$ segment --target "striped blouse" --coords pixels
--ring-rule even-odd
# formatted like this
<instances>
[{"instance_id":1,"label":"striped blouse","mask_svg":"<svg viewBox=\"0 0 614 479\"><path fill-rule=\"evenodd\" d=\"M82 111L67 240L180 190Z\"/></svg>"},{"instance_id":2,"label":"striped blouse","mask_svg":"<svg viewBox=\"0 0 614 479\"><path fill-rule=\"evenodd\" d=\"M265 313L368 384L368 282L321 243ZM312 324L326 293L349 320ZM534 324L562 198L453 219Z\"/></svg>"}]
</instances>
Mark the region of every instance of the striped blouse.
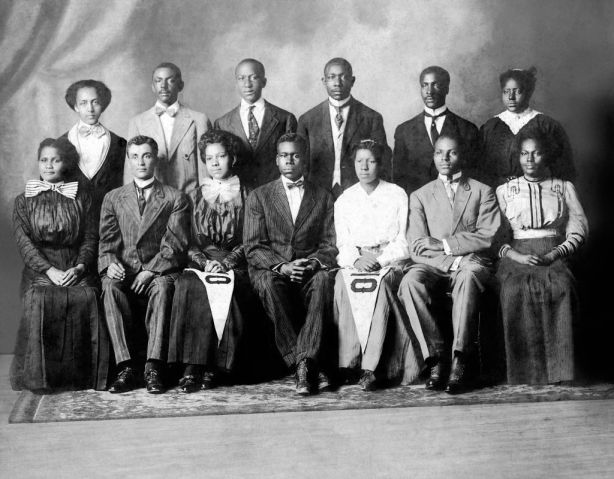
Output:
<instances>
[{"instance_id":1,"label":"striped blouse","mask_svg":"<svg viewBox=\"0 0 614 479\"><path fill-rule=\"evenodd\" d=\"M497 188L496 193L500 208L510 225L515 239L521 239L551 237L562 237L563 241L555 248L559 257L567 257L573 254L586 240L588 233L588 222L573 185L571 182L553 178L548 178L538 181L530 181L523 177L512 179ZM510 245L505 245L499 250L502 257Z\"/></svg>"}]
</instances>

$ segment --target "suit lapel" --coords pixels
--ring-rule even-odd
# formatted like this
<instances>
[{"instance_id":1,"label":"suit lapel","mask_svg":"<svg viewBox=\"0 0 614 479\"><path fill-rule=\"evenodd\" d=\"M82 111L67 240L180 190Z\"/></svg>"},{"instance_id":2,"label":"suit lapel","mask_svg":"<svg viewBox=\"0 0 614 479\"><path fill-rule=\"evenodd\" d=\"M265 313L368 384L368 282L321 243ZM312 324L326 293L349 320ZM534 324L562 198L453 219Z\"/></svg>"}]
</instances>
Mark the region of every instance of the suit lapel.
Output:
<instances>
[{"instance_id":1,"label":"suit lapel","mask_svg":"<svg viewBox=\"0 0 614 479\"><path fill-rule=\"evenodd\" d=\"M165 203L164 202L164 193L159 182L156 180L149 198L146 203L140 223L137 240L137 243L152 225L158 216ZM137 204L137 213L138 211L138 202ZM135 199L136 201L136 194Z\"/></svg>"},{"instance_id":2,"label":"suit lapel","mask_svg":"<svg viewBox=\"0 0 614 479\"><path fill-rule=\"evenodd\" d=\"M168 153L169 160L174 154L183 137L184 137L193 120L187 111L182 106L178 112L176 116L175 121L173 128L170 145Z\"/></svg>"},{"instance_id":3,"label":"suit lapel","mask_svg":"<svg viewBox=\"0 0 614 479\"><path fill-rule=\"evenodd\" d=\"M234 109L231 114L230 123L231 128L233 133L242 139L245 144L249 145L249 141L247 137L241 121L240 112L240 106Z\"/></svg>"},{"instance_id":4,"label":"suit lapel","mask_svg":"<svg viewBox=\"0 0 614 479\"><path fill-rule=\"evenodd\" d=\"M288 225L292 228L293 223L289 204L281 178L274 183L273 188L273 205L277 210L280 215Z\"/></svg>"},{"instance_id":5,"label":"suit lapel","mask_svg":"<svg viewBox=\"0 0 614 479\"><path fill-rule=\"evenodd\" d=\"M348 114L346 127L344 131L343 138L344 150L347 146L352 144L352 140L364 118L361 114L361 104L352 98L350 101L350 106Z\"/></svg>"},{"instance_id":6,"label":"suit lapel","mask_svg":"<svg viewBox=\"0 0 614 479\"><path fill-rule=\"evenodd\" d=\"M168 158L169 157L168 150L168 145L166 145L166 141L162 127L159 117L155 112L155 107L147 111L143 118L143 123L144 123L142 131L147 132L153 132L153 138L157 143L159 148L160 156L164 155Z\"/></svg>"},{"instance_id":7,"label":"suit lapel","mask_svg":"<svg viewBox=\"0 0 614 479\"><path fill-rule=\"evenodd\" d=\"M435 179L433 185L432 194L435 202L436 208L438 212L437 217L442 219L441 220L444 224L451 225L453 222L453 213L452 208L443 183L440 179Z\"/></svg>"},{"instance_id":8,"label":"suit lapel","mask_svg":"<svg viewBox=\"0 0 614 479\"><path fill-rule=\"evenodd\" d=\"M301 202L294 226L295 231L299 229L311 213L313 209L315 201L314 197L313 190L310 184L306 182L305 184L303 197Z\"/></svg>"},{"instance_id":9,"label":"suit lapel","mask_svg":"<svg viewBox=\"0 0 614 479\"><path fill-rule=\"evenodd\" d=\"M141 216L139 210L135 185L133 181L124 186L124 191L121 197L122 199L121 205L128 213L132 217L132 221L138 224L141 222Z\"/></svg>"},{"instance_id":10,"label":"suit lapel","mask_svg":"<svg viewBox=\"0 0 614 479\"><path fill-rule=\"evenodd\" d=\"M279 122L276 116L272 110L272 105L265 101L265 109L259 136L257 145L254 152L258 152L266 143L268 139L273 132L277 126Z\"/></svg>"},{"instance_id":11,"label":"suit lapel","mask_svg":"<svg viewBox=\"0 0 614 479\"><path fill-rule=\"evenodd\" d=\"M321 115L322 121L319 123L322 129L321 133L320 138L322 138L326 146L325 151L334 151L334 145L333 134L331 124L331 119L329 107L329 101L327 100L321 104ZM319 136L314 135L316 139Z\"/></svg>"},{"instance_id":12,"label":"suit lapel","mask_svg":"<svg viewBox=\"0 0 614 479\"><path fill-rule=\"evenodd\" d=\"M459 183L455 194L455 198L453 208L452 227L451 234L455 234L454 233L463 214L469 199L471 195L471 188L467 182L465 177L462 177Z\"/></svg>"},{"instance_id":13,"label":"suit lapel","mask_svg":"<svg viewBox=\"0 0 614 479\"><path fill-rule=\"evenodd\" d=\"M447 110L444 123L440 134L453 134L457 132L456 121L456 115L449 110Z\"/></svg>"}]
</instances>

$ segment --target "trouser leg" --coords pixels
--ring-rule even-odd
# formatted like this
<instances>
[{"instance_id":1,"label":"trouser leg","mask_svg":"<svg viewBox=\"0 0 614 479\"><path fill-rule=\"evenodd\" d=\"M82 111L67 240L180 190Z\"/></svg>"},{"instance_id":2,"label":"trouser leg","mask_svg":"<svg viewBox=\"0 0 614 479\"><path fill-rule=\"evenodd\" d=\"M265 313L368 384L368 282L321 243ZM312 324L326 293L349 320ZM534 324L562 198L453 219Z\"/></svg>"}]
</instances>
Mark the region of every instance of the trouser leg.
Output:
<instances>
[{"instance_id":1,"label":"trouser leg","mask_svg":"<svg viewBox=\"0 0 614 479\"><path fill-rule=\"evenodd\" d=\"M169 332L170 321L174 288L174 282L178 275L176 274L170 274L157 277L150 283L146 291L148 302L145 317L145 324L148 336L147 351L147 361L152 359L166 362L168 350Z\"/></svg>"},{"instance_id":2,"label":"trouser leg","mask_svg":"<svg viewBox=\"0 0 614 479\"><path fill-rule=\"evenodd\" d=\"M128 345L126 330L132 324L132 312L128 296L129 284L127 281L121 281L109 278L105 275L102 280L102 295L105 315L110 337L114 352L116 363L120 363L132 359Z\"/></svg>"}]
</instances>

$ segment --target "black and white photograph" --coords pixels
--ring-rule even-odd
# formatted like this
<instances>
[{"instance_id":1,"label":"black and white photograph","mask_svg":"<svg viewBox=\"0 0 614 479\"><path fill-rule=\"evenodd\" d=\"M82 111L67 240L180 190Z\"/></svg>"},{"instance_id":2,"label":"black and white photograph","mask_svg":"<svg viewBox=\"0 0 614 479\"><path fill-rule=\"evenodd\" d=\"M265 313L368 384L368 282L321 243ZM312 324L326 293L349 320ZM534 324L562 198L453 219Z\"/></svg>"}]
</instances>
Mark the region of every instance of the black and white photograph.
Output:
<instances>
[{"instance_id":1,"label":"black and white photograph","mask_svg":"<svg viewBox=\"0 0 614 479\"><path fill-rule=\"evenodd\" d=\"M529 478L614 476L613 252L614 107L614 3L608 0L302 0L1 0L0 13L0 478L182 477L215 478Z\"/></svg>"}]
</instances>

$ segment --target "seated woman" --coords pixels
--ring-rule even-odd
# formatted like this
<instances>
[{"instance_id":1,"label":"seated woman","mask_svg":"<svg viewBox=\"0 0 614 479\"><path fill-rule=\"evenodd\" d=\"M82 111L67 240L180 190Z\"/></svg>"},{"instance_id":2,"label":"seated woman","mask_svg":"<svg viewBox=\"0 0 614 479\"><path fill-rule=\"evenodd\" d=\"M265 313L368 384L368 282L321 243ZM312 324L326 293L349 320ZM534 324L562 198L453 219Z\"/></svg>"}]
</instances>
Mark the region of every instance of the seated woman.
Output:
<instances>
[{"instance_id":1,"label":"seated woman","mask_svg":"<svg viewBox=\"0 0 614 479\"><path fill-rule=\"evenodd\" d=\"M551 176L567 181L574 181L575 170L572 158L572 150L566 133L560 124L550 117L531 108L529 103L536 86L536 69L532 68L527 70L518 69L508 70L499 76L503 104L507 110L488 120L480 129L481 154L482 164L476 178L494 187L499 186L511 177L523 175L517 160L513 153L515 139L518 134L528 129L539 131L552 140L554 158L549 166Z\"/></svg>"},{"instance_id":2,"label":"seated woman","mask_svg":"<svg viewBox=\"0 0 614 479\"><path fill-rule=\"evenodd\" d=\"M497 274L501 284L500 297L503 317L507 364L507 375L509 383L545 384L571 381L574 376L574 365L572 323L577 310L577 297L574 278L565 261L585 242L588 232L587 220L572 183L548 175L548 166L553 161L547 137L539 132L525 131L518 135L516 144L520 166L524 174L498 187L496 194L507 225L507 236L514 235L511 243L503 245L500 250L501 259Z\"/></svg>"},{"instance_id":3,"label":"seated woman","mask_svg":"<svg viewBox=\"0 0 614 479\"><path fill-rule=\"evenodd\" d=\"M76 150L66 139L45 139L38 148L38 165L41 180L27 181L25 193L16 198L13 218L16 241L25 265L21 286L23 310L11 372L11 382L14 390L28 389L33 390L61 388L85 389L89 388L104 389L106 385L109 351L107 332L99 307L99 289L96 271L97 245L97 224L91 212L92 200L88 193L80 188L77 182L63 182L77 168L78 156Z\"/></svg>"},{"instance_id":4,"label":"seated woman","mask_svg":"<svg viewBox=\"0 0 614 479\"><path fill-rule=\"evenodd\" d=\"M372 140L364 140L352 147L351 153L359 182L346 190L335 203L334 218L339 254L336 260L342 269L337 274L335 284L334 317L338 327L339 347L338 356L340 369L361 370L359 384L364 391L375 390L377 380L389 380L402 379L406 382L412 381L419 374L418 361L409 336L409 322L397 299L397 290L403 275L401 266L409 256L409 248L406 238L408 210L408 197L401 187L380 179L381 164L384 148ZM376 294L374 307L359 306L357 301L362 301L366 292ZM373 314L358 318L359 310L370 310ZM379 289L372 288L380 273ZM358 284L368 278L370 286L365 288L366 283Z\"/></svg>"},{"instance_id":5,"label":"seated woman","mask_svg":"<svg viewBox=\"0 0 614 479\"><path fill-rule=\"evenodd\" d=\"M98 214L105 194L111 190L122 186L126 144L126 140L106 128L99 122L99 118L111 102L111 91L104 83L94 80L81 80L70 85L65 94L65 100L69 107L77 113L79 121L67 132L62 137L68 139L75 147L79 154L78 168L75 169L75 177L83 187L90 189L93 201L95 214Z\"/></svg>"},{"instance_id":6,"label":"seated woman","mask_svg":"<svg viewBox=\"0 0 614 479\"><path fill-rule=\"evenodd\" d=\"M212 273L234 270L234 287L226 321L221 338L217 335L210 301L204 284L195 272L186 270L176 282L171 317L171 331L168 363L182 363L186 367L180 383L181 390L188 392L214 387L216 373L231 373L235 367L244 324L243 314L251 309L248 304L251 290L242 243L244 204L247 194L239 179L233 172L237 140L229 133L219 130L210 130L201 136L198 146L210 177L205 178L201 187L191 192L189 196L192 206L191 242L188 253L190 262L189 268Z\"/></svg>"}]
</instances>

